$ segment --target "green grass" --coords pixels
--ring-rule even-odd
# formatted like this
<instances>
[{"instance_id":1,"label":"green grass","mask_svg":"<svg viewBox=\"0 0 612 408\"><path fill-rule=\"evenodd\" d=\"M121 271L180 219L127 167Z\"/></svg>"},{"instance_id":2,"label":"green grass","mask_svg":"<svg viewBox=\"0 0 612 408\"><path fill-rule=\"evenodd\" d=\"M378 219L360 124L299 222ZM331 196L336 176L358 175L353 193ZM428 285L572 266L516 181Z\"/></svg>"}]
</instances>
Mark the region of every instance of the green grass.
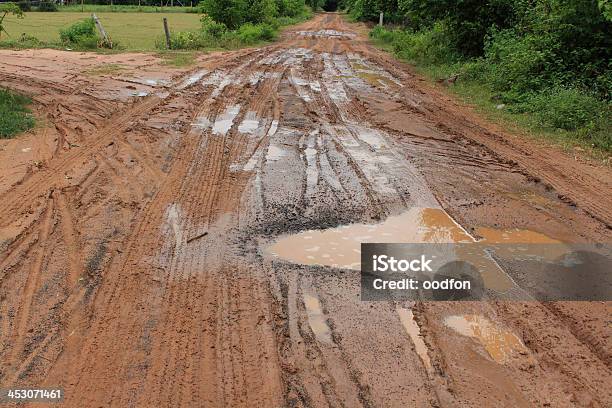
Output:
<instances>
[{"instance_id":1,"label":"green grass","mask_svg":"<svg viewBox=\"0 0 612 408\"><path fill-rule=\"evenodd\" d=\"M123 49L133 51L143 51L154 50L156 39L163 35L163 27L162 18L167 17L171 32L197 30L201 27L198 14L182 13L123 13L101 12L96 13L114 42L118 42ZM82 19L90 17L90 13L72 12L58 12L50 13L28 12L22 20L7 15L5 22L6 31L10 34L11 38L3 34L1 40L16 40L24 33L52 46L59 46L59 31Z\"/></svg>"},{"instance_id":2,"label":"green grass","mask_svg":"<svg viewBox=\"0 0 612 408\"><path fill-rule=\"evenodd\" d=\"M31 100L23 96L16 94L4 89L0 88L0 138L9 138L17 134L25 131L33 127L36 122L27 107L31 102Z\"/></svg>"},{"instance_id":3,"label":"green grass","mask_svg":"<svg viewBox=\"0 0 612 408\"><path fill-rule=\"evenodd\" d=\"M196 53L189 51L163 51L158 53L158 56L163 59L163 62L165 65L177 67L188 67L194 65L195 61Z\"/></svg>"},{"instance_id":4,"label":"green grass","mask_svg":"<svg viewBox=\"0 0 612 408\"><path fill-rule=\"evenodd\" d=\"M86 4L82 6L78 3L73 5L59 6L58 9L61 12L86 12L90 13L95 12L95 13L104 12L131 12L154 13L183 13L190 12L194 9L190 6L184 7L169 7L149 6L127 5L94 5Z\"/></svg>"}]
</instances>

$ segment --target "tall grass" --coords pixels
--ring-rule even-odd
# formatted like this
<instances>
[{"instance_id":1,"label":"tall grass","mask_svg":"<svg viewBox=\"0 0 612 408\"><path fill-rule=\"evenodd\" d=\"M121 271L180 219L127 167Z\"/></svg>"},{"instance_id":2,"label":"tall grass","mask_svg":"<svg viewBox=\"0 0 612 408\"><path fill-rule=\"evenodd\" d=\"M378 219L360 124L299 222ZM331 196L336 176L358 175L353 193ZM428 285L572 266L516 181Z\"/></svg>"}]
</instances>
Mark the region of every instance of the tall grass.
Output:
<instances>
[{"instance_id":1,"label":"tall grass","mask_svg":"<svg viewBox=\"0 0 612 408\"><path fill-rule=\"evenodd\" d=\"M5 89L0 88L0 138L9 138L17 134L25 131L33 127L35 122L33 117L30 111L27 107L31 100L21 95L9 91Z\"/></svg>"}]
</instances>

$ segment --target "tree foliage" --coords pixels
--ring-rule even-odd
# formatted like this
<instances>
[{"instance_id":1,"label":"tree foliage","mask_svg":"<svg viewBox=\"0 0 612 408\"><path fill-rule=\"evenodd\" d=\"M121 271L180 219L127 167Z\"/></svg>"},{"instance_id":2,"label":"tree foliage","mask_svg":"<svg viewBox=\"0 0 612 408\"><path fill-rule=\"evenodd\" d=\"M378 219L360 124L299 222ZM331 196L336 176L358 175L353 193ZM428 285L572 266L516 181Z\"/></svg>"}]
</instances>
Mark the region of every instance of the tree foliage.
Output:
<instances>
[{"instance_id":1,"label":"tree foliage","mask_svg":"<svg viewBox=\"0 0 612 408\"><path fill-rule=\"evenodd\" d=\"M279 15L279 4L273 0L203 0L200 4L201 11L205 13L217 22L225 24L230 29L235 29L246 23L258 23L269 22ZM295 4L290 0L286 0L280 4L284 12L289 13L295 12ZM301 5L303 9L303 1L302 0Z\"/></svg>"},{"instance_id":2,"label":"tree foliage","mask_svg":"<svg viewBox=\"0 0 612 408\"><path fill-rule=\"evenodd\" d=\"M8 32L5 29L3 23L5 18L10 14L14 15L18 18L23 18L24 16L23 12L20 7L16 4L12 2L6 3L0 3L0 39L4 31L8 36Z\"/></svg>"}]
</instances>

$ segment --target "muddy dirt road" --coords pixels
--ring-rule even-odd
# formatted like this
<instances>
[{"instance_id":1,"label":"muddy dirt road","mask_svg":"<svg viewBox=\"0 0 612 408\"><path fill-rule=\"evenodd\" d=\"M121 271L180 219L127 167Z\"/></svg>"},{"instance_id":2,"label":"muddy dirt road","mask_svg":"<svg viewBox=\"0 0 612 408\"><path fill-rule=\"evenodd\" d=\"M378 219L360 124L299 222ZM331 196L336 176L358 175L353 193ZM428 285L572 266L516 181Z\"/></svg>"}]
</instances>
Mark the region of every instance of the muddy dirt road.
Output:
<instances>
[{"instance_id":1,"label":"muddy dirt road","mask_svg":"<svg viewBox=\"0 0 612 408\"><path fill-rule=\"evenodd\" d=\"M0 385L65 388L65 407L544 407L603 407L612 405L610 303L473 302L454 303L360 302L359 272L351 268L353 246L339 242L382 239L434 242L465 236L519 242L609 242L612 222L612 176L610 170L566 157L563 153L508 134L478 118L412 74L410 69L369 45L362 26L346 23L339 14L318 14L313 20L285 32L281 41L267 47L201 56L195 69L171 69L156 57L140 54L96 55L55 51L0 51L0 84L32 95L42 123L34 132L0 144ZM391 219L379 230L367 225L343 231L313 231L349 224L374 224Z\"/></svg>"}]
</instances>

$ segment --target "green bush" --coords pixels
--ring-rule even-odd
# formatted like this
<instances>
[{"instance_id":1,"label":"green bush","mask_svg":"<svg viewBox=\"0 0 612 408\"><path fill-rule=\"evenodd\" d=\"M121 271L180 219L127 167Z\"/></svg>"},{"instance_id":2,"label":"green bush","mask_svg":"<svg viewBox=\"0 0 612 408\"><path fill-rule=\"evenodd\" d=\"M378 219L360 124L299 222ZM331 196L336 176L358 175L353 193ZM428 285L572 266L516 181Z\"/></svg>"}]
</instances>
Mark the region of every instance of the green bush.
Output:
<instances>
[{"instance_id":1,"label":"green bush","mask_svg":"<svg viewBox=\"0 0 612 408\"><path fill-rule=\"evenodd\" d=\"M457 53L452 46L445 26L442 22L438 22L430 29L414 32L410 31L398 30L390 31L378 26L369 34L374 38L378 40L391 45L395 54L399 57L415 63L430 64L452 63L457 61L459 57Z\"/></svg>"},{"instance_id":2,"label":"green bush","mask_svg":"<svg viewBox=\"0 0 612 408\"><path fill-rule=\"evenodd\" d=\"M292 16L286 15L281 15L275 19L276 23L277 23L278 27L296 24L309 19L313 17L313 13L311 8L302 4L300 12Z\"/></svg>"},{"instance_id":3,"label":"green bush","mask_svg":"<svg viewBox=\"0 0 612 408\"><path fill-rule=\"evenodd\" d=\"M30 12L32 9L31 2L28 0L22 0L24 1L19 1L18 4L19 8L24 12Z\"/></svg>"},{"instance_id":4,"label":"green bush","mask_svg":"<svg viewBox=\"0 0 612 408\"><path fill-rule=\"evenodd\" d=\"M41 1L39 4L38 8L37 8L39 12L54 12L58 11L57 4L51 1Z\"/></svg>"},{"instance_id":5,"label":"green bush","mask_svg":"<svg viewBox=\"0 0 612 408\"><path fill-rule=\"evenodd\" d=\"M15 94L7 90L0 88L0 138L8 138L14 135L25 131L33 127L35 122L33 117L27 107L27 105L32 102L27 98L23 96Z\"/></svg>"},{"instance_id":6,"label":"green bush","mask_svg":"<svg viewBox=\"0 0 612 408\"><path fill-rule=\"evenodd\" d=\"M505 92L508 101L520 99L520 94L540 89L551 81L546 71L548 66L554 58L555 45L546 38L532 35L520 36L513 30L504 30L493 34L487 44L485 50L485 60L489 70L487 79L494 90Z\"/></svg>"},{"instance_id":7,"label":"green bush","mask_svg":"<svg viewBox=\"0 0 612 408\"><path fill-rule=\"evenodd\" d=\"M276 36L276 32L274 28L269 24L258 24L246 23L241 26L237 31L238 36L240 40L243 44L250 45L255 44L262 41L269 41L273 40Z\"/></svg>"},{"instance_id":8,"label":"green bush","mask_svg":"<svg viewBox=\"0 0 612 408\"><path fill-rule=\"evenodd\" d=\"M295 17L299 16L304 13L305 6L303 0L277 0L276 5L277 11L280 16L289 17Z\"/></svg>"},{"instance_id":9,"label":"green bush","mask_svg":"<svg viewBox=\"0 0 612 408\"><path fill-rule=\"evenodd\" d=\"M607 103L600 100L577 89L571 88L563 88L557 87L538 93L531 94L524 102L510 108L517 112L528 112L533 113L542 126L567 130L576 130L585 127L594 128L600 123L605 113L608 115L612 114L610 107Z\"/></svg>"},{"instance_id":10,"label":"green bush","mask_svg":"<svg viewBox=\"0 0 612 408\"><path fill-rule=\"evenodd\" d=\"M99 43L95 25L93 18L88 18L76 22L67 28L60 30L60 40L66 45L68 45L82 49L94 49L98 47Z\"/></svg>"},{"instance_id":11,"label":"green bush","mask_svg":"<svg viewBox=\"0 0 612 408\"><path fill-rule=\"evenodd\" d=\"M202 31L203 33L208 36L219 39L227 32L227 27L225 24L216 22L209 16L205 14L201 17Z\"/></svg>"},{"instance_id":12,"label":"green bush","mask_svg":"<svg viewBox=\"0 0 612 408\"><path fill-rule=\"evenodd\" d=\"M235 29L248 22L255 24L265 22L269 22L277 16L278 12L276 4L274 0L202 0L199 5L200 10L211 17L215 21L225 24L231 30Z\"/></svg>"},{"instance_id":13,"label":"green bush","mask_svg":"<svg viewBox=\"0 0 612 408\"><path fill-rule=\"evenodd\" d=\"M211 42L200 32L175 32L171 34L170 43L171 49L180 50L193 50L210 47ZM158 48L166 48L165 39L159 41Z\"/></svg>"}]
</instances>

